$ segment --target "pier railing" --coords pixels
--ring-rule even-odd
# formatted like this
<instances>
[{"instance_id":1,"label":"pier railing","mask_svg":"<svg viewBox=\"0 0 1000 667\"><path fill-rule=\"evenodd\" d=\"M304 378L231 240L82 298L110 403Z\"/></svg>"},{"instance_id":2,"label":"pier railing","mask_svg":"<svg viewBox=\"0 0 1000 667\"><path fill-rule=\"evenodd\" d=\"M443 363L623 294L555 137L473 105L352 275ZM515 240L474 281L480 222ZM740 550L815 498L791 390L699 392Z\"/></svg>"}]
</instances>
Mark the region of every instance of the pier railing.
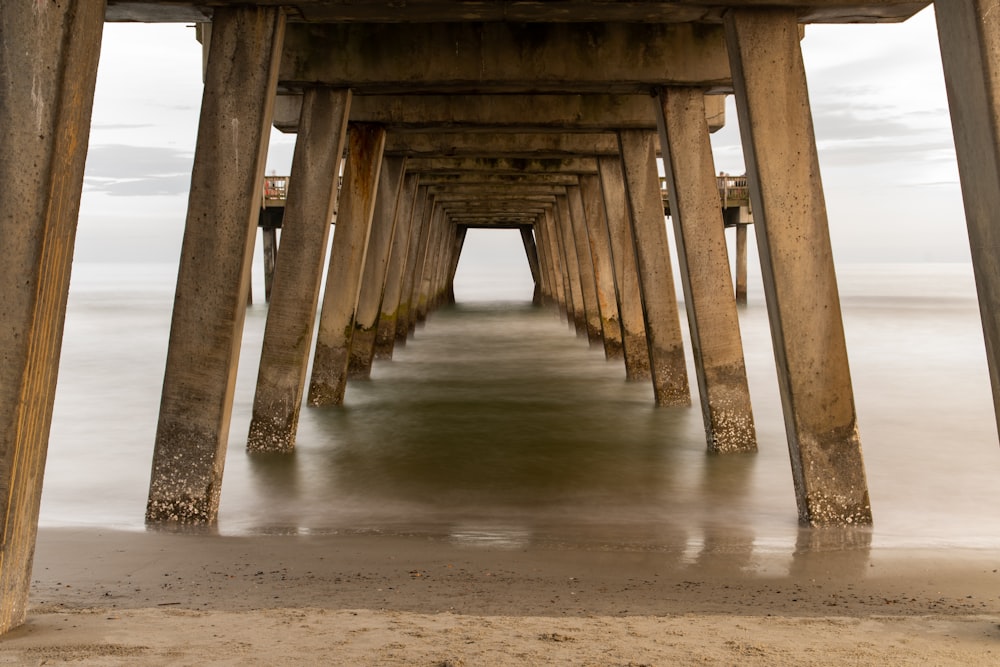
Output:
<instances>
[{"instance_id":1,"label":"pier railing","mask_svg":"<svg viewBox=\"0 0 1000 667\"><path fill-rule=\"evenodd\" d=\"M285 206L289 176L265 176L262 197L262 208L267 208L270 206Z\"/></svg>"},{"instance_id":2,"label":"pier railing","mask_svg":"<svg viewBox=\"0 0 1000 667\"><path fill-rule=\"evenodd\" d=\"M746 175L736 176L721 173L716 179L721 201L723 208L749 206L749 190ZM667 190L666 179L661 177L660 182L661 193L665 204L669 205L669 196Z\"/></svg>"}]
</instances>

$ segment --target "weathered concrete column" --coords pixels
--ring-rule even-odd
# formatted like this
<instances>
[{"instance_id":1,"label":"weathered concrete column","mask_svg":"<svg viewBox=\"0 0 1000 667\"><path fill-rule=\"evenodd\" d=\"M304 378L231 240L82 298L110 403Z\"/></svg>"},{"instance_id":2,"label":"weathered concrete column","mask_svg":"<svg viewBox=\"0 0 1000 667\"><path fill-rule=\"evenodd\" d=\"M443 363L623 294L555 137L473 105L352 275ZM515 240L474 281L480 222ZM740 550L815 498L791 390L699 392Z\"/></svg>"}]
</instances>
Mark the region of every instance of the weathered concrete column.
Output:
<instances>
[{"instance_id":1,"label":"weathered concrete column","mask_svg":"<svg viewBox=\"0 0 1000 667\"><path fill-rule=\"evenodd\" d=\"M57 376L104 17L104 2L75 1L59 3L4 3L0 8L0 23L3 27L0 69L0 221L3 255L0 273L0 440L0 635L25 622L43 478Z\"/></svg>"},{"instance_id":2,"label":"weathered concrete column","mask_svg":"<svg viewBox=\"0 0 1000 667\"><path fill-rule=\"evenodd\" d=\"M591 345L602 345L601 315L598 299L594 265L590 250L587 217L579 185L567 187L567 199L569 206L573 238L580 271L580 282L584 305L584 311L587 333Z\"/></svg>"},{"instance_id":3,"label":"weathered concrete column","mask_svg":"<svg viewBox=\"0 0 1000 667\"><path fill-rule=\"evenodd\" d=\"M997 219L1000 209L1000 103L997 96L1000 85L1000 20L995 5L979 0L939 0L935 5L939 37L972 256L997 422L1000 430L1000 257L996 251L1000 244L1000 230Z\"/></svg>"},{"instance_id":4,"label":"weathered concrete column","mask_svg":"<svg viewBox=\"0 0 1000 667\"><path fill-rule=\"evenodd\" d=\"M589 249L594 269L597 299L599 308L602 338L607 359L623 358L622 339L622 331L615 290L614 273L606 216L599 175L580 175L580 186L588 229Z\"/></svg>"},{"instance_id":5,"label":"weathered concrete column","mask_svg":"<svg viewBox=\"0 0 1000 667\"><path fill-rule=\"evenodd\" d=\"M272 302L268 311L247 445L249 451L291 451L294 446L313 337L314 323L330 229L337 198L337 181L346 138L351 95L349 90L306 89L304 97L283 222L281 260L277 263Z\"/></svg>"},{"instance_id":6,"label":"weathered concrete column","mask_svg":"<svg viewBox=\"0 0 1000 667\"><path fill-rule=\"evenodd\" d=\"M571 295L568 285L565 267L565 256L562 250L561 235L557 230L555 216L555 210L552 206L543 216L543 227L545 231L546 245L549 249L549 253L553 268L555 272L554 279L557 300L561 311L567 318L571 327L574 326L572 311Z\"/></svg>"},{"instance_id":7,"label":"weathered concrete column","mask_svg":"<svg viewBox=\"0 0 1000 667\"><path fill-rule=\"evenodd\" d=\"M631 216L640 290L642 297L654 392L658 405L670 406L690 405L690 394L671 265L669 255L664 212L656 164L655 132L641 130L623 130L618 133L626 196Z\"/></svg>"},{"instance_id":8,"label":"weathered concrete column","mask_svg":"<svg viewBox=\"0 0 1000 667\"><path fill-rule=\"evenodd\" d=\"M418 190L419 174L409 173L404 178L397 211L396 228L386 276L386 283L376 336L375 359L391 359L396 341L396 333L409 254L411 246L415 242L414 223Z\"/></svg>"},{"instance_id":9,"label":"weathered concrete column","mask_svg":"<svg viewBox=\"0 0 1000 667\"><path fill-rule=\"evenodd\" d=\"M542 274L536 245L531 227L525 226L519 229L527 260L534 285L533 295L532 299L533 305L540 305L542 300L543 282Z\"/></svg>"},{"instance_id":10,"label":"weathered concrete column","mask_svg":"<svg viewBox=\"0 0 1000 667\"><path fill-rule=\"evenodd\" d=\"M556 197L555 218L563 247L568 284L572 298L572 322L578 335L587 337L587 327L586 304L583 293L580 266L573 229L573 223L567 196L560 195Z\"/></svg>"},{"instance_id":11,"label":"weathered concrete column","mask_svg":"<svg viewBox=\"0 0 1000 667\"><path fill-rule=\"evenodd\" d=\"M385 139L385 127L369 124L351 124L349 130L348 151L328 270L307 402L313 406L342 404L346 387L349 357L362 274L366 256Z\"/></svg>"},{"instance_id":12,"label":"weathered concrete column","mask_svg":"<svg viewBox=\"0 0 1000 667\"><path fill-rule=\"evenodd\" d=\"M552 223L551 214L547 211L541 214L535 228L540 252L546 259L545 263L548 267L551 293L552 299L557 310L564 314L565 310L563 288L563 281L561 273L561 267L558 261L558 249L551 233Z\"/></svg>"},{"instance_id":13,"label":"weathered concrete column","mask_svg":"<svg viewBox=\"0 0 1000 667\"><path fill-rule=\"evenodd\" d=\"M739 223L735 228L736 243L735 256L735 297L737 305L747 305L747 224Z\"/></svg>"},{"instance_id":14,"label":"weathered concrete column","mask_svg":"<svg viewBox=\"0 0 1000 667\"><path fill-rule=\"evenodd\" d=\"M214 18L172 322L146 515L147 523L213 523L216 519L246 305L246 295L259 210L259 202L284 29L284 14L278 8L218 8Z\"/></svg>"},{"instance_id":15,"label":"weathered concrete column","mask_svg":"<svg viewBox=\"0 0 1000 667\"><path fill-rule=\"evenodd\" d=\"M455 304L454 282L462 252L467 235L468 227L464 225L456 226L456 230L449 261L449 267L445 282L444 291L445 302L449 304Z\"/></svg>"},{"instance_id":16,"label":"weathered concrete column","mask_svg":"<svg viewBox=\"0 0 1000 667\"><path fill-rule=\"evenodd\" d=\"M608 229L608 237L612 255L618 307L621 320L623 352L627 379L633 381L651 380L649 348L646 339L645 326L633 238L620 157L602 157L597 160Z\"/></svg>"},{"instance_id":17,"label":"weathered concrete column","mask_svg":"<svg viewBox=\"0 0 1000 667\"><path fill-rule=\"evenodd\" d=\"M262 247L264 271L265 299L265 303L270 303L273 286L273 282L276 260L278 249L277 230L273 227L266 227L261 229L262 235Z\"/></svg>"},{"instance_id":18,"label":"weathered concrete column","mask_svg":"<svg viewBox=\"0 0 1000 667\"><path fill-rule=\"evenodd\" d=\"M421 272L417 281L414 286L417 293L414 326L425 321L431 306L433 280L438 267L444 232L448 224L443 208L436 203L432 210L426 250Z\"/></svg>"},{"instance_id":19,"label":"weathered concrete column","mask_svg":"<svg viewBox=\"0 0 1000 667\"><path fill-rule=\"evenodd\" d=\"M775 353L800 520L812 524L869 524L872 519L858 432L835 273L795 11L730 11L726 14L725 23L742 138L751 187L751 199Z\"/></svg>"},{"instance_id":20,"label":"weathered concrete column","mask_svg":"<svg viewBox=\"0 0 1000 667\"><path fill-rule=\"evenodd\" d=\"M555 272L552 266L550 250L547 245L545 234L544 214L539 214L532 226L532 231L535 242L539 263L542 292L542 304L558 306L558 300L556 296L555 277Z\"/></svg>"},{"instance_id":21,"label":"weathered concrete column","mask_svg":"<svg viewBox=\"0 0 1000 667\"><path fill-rule=\"evenodd\" d=\"M351 343L348 373L350 378L366 378L370 376L375 350L375 341L390 252L396 229L397 207L401 190L406 157L386 156L383 161L378 183L368 248L354 324L354 331Z\"/></svg>"},{"instance_id":22,"label":"weathered concrete column","mask_svg":"<svg viewBox=\"0 0 1000 667\"><path fill-rule=\"evenodd\" d=\"M422 268L430 226L430 219L433 208L433 198L429 195L427 186L418 186L414 225L407 257L407 264L403 281L396 333L396 344L404 347L415 322L415 313L417 293L417 286Z\"/></svg>"},{"instance_id":23,"label":"weathered concrete column","mask_svg":"<svg viewBox=\"0 0 1000 667\"><path fill-rule=\"evenodd\" d=\"M744 452L757 450L755 430L732 280L708 127L705 119L704 92L698 88L666 88L661 90L655 106L679 261L704 422L709 450L716 452Z\"/></svg>"}]
</instances>

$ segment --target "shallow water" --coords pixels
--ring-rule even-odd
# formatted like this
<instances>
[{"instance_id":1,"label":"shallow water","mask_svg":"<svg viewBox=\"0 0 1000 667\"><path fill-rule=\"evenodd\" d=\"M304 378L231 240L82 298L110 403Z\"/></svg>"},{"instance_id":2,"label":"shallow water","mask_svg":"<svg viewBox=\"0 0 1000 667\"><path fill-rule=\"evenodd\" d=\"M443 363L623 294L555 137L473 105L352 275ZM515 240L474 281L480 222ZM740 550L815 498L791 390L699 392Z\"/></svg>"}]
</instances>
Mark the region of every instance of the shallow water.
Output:
<instances>
[{"instance_id":1,"label":"shallow water","mask_svg":"<svg viewBox=\"0 0 1000 667\"><path fill-rule=\"evenodd\" d=\"M700 551L709 543L718 553L800 549L812 539L799 530L765 308L758 284L751 284L751 302L740 314L760 450L756 455L708 456L699 409L655 408L650 386L625 382L622 362L608 362L552 310L532 308L527 271L511 276L482 271L459 273L457 306L436 312L390 362L376 362L371 380L350 383L344 407L302 410L296 453L286 457L247 455L245 447L266 307L257 304L248 313L217 529L224 534L360 531L446 535L458 544L516 547L531 543L562 542ZM940 547L995 548L1000 546L1000 509L990 499L1000 473L1000 457L971 270L963 265L838 266L859 422L876 525L849 538L876 547ZM42 526L104 526L141 531L167 342L175 270L174 266L78 265L74 271L41 514Z\"/></svg>"}]
</instances>

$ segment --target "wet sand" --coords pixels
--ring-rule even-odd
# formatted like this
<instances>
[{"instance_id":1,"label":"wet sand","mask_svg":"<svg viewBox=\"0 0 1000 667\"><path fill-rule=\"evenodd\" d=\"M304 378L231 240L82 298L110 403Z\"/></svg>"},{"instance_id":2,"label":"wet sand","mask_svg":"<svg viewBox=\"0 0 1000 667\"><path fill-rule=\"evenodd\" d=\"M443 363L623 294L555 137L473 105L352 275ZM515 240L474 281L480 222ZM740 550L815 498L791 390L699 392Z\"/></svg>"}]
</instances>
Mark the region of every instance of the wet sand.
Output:
<instances>
[{"instance_id":1,"label":"wet sand","mask_svg":"<svg viewBox=\"0 0 1000 667\"><path fill-rule=\"evenodd\" d=\"M878 550L857 546L748 550L721 543L698 548L567 544L519 545L462 543L446 536L365 534L229 536L124 532L96 529L43 529L38 537L29 621L0 640L0 665L248 665L340 664L395 665L509 665L542 664L605 665L727 664L793 665L872 664L1000 665L1000 560L992 552L972 550Z\"/></svg>"}]
</instances>

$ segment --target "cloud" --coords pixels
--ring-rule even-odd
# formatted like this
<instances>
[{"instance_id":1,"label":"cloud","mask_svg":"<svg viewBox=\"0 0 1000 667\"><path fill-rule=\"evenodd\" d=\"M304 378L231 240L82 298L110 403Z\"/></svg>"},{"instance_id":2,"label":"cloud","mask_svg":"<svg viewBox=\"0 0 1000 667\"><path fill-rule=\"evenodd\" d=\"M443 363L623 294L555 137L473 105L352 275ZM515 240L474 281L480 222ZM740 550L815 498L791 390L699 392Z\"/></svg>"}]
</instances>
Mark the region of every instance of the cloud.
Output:
<instances>
[{"instance_id":1,"label":"cloud","mask_svg":"<svg viewBox=\"0 0 1000 667\"><path fill-rule=\"evenodd\" d=\"M165 147L133 146L111 144L93 146L89 149L84 183L87 190L107 193L112 196L125 196L176 195L188 193L193 156L190 152Z\"/></svg>"}]
</instances>

